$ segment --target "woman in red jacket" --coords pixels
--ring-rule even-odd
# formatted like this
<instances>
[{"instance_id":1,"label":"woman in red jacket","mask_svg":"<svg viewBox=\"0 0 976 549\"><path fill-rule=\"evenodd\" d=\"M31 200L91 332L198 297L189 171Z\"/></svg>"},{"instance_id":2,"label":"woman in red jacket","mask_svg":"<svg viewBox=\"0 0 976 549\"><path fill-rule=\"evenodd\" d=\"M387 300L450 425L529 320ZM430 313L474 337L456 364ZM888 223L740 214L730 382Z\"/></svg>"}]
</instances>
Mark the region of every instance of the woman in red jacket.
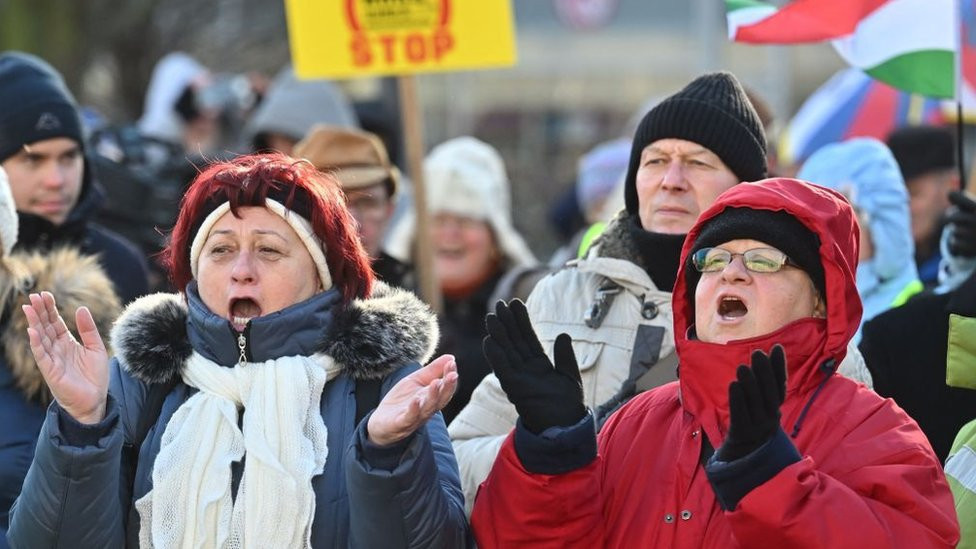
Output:
<instances>
[{"instance_id":1,"label":"woman in red jacket","mask_svg":"<svg viewBox=\"0 0 976 549\"><path fill-rule=\"evenodd\" d=\"M836 192L795 180L773 179L734 186L703 214L687 237L673 298L679 381L639 395L608 420L597 440L591 413L584 409L578 371L568 335L557 338L551 363L540 346L521 303L499 304L487 320L486 356L521 417L475 501L472 523L479 546L586 547L744 547L835 548L954 547L960 531L942 469L917 424L892 402L834 373L860 320L861 306L853 278L857 262L857 225L849 204Z\"/></svg>"}]
</instances>

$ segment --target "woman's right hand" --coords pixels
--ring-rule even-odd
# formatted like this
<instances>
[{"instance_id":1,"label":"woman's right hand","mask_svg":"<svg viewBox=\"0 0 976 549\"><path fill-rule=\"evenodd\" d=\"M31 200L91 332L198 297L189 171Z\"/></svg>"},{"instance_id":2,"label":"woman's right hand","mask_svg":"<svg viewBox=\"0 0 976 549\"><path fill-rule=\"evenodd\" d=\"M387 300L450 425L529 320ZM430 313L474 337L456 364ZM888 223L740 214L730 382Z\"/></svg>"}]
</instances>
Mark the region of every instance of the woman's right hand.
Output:
<instances>
[{"instance_id":1,"label":"woman's right hand","mask_svg":"<svg viewBox=\"0 0 976 549\"><path fill-rule=\"evenodd\" d=\"M30 304L22 307L28 322L28 333L31 349L38 366L54 397L62 408L76 420L86 425L101 422L105 416L109 379L108 356L91 314L85 306L76 310L76 322L81 340L80 344L70 332L56 307L54 296L48 291L29 295Z\"/></svg>"},{"instance_id":2,"label":"woman's right hand","mask_svg":"<svg viewBox=\"0 0 976 549\"><path fill-rule=\"evenodd\" d=\"M586 414L581 377L570 336L561 333L554 341L554 363L550 361L533 329L526 307L521 300L514 299L507 305L500 300L496 305L495 312L486 316L487 335L483 342L484 353L508 398L514 405L525 427L536 435L553 426L568 427L580 421Z\"/></svg>"}]
</instances>

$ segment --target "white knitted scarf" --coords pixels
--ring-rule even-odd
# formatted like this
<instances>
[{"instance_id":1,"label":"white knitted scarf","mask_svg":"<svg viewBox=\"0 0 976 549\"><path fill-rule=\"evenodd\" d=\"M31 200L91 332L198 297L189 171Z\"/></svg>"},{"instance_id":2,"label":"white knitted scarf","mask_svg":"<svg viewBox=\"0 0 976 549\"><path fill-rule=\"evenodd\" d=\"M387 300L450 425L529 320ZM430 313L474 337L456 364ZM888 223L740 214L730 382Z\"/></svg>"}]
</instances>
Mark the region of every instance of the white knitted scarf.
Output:
<instances>
[{"instance_id":1,"label":"white knitted scarf","mask_svg":"<svg viewBox=\"0 0 976 549\"><path fill-rule=\"evenodd\" d=\"M280 547L309 547L316 498L310 480L323 471L327 453L327 432L319 407L324 384L338 374L341 368L327 355L284 357L259 363L239 364L232 368L219 365L193 352L182 374L186 384L200 389L177 409L166 427L152 471L153 489L135 504L141 520L140 547L165 549L178 547L242 549ZM243 474L235 498L232 498L231 464L245 456ZM243 415L243 431L239 426L240 410L247 410Z\"/></svg>"}]
</instances>

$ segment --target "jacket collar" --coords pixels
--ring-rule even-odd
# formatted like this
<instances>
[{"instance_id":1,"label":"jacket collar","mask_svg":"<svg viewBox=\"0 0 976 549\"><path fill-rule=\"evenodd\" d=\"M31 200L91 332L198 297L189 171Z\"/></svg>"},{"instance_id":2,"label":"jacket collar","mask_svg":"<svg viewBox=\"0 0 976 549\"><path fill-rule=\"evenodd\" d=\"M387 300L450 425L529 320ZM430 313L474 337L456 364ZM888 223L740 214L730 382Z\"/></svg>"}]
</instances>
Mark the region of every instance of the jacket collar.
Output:
<instances>
[{"instance_id":1,"label":"jacket collar","mask_svg":"<svg viewBox=\"0 0 976 549\"><path fill-rule=\"evenodd\" d=\"M244 331L248 359L252 362L262 362L284 356L308 356L318 351L323 329L327 330L333 320L333 312L342 297L336 287L281 310L252 320ZM189 284L186 291L188 310L186 322L188 338L191 346L204 357L218 364L232 366L238 362L240 354L238 345L239 335L228 320L213 313L203 302L194 281Z\"/></svg>"},{"instance_id":2,"label":"jacket collar","mask_svg":"<svg viewBox=\"0 0 976 549\"><path fill-rule=\"evenodd\" d=\"M436 319L427 306L409 292L375 282L373 294L368 298L354 300L343 308L337 291L324 292L283 310L252 321L247 335L250 361L263 361L291 355L309 355L317 352L329 355L353 377L359 379L381 379L403 364L426 361L432 354L439 335ZM112 344L123 368L136 378L147 383L163 383L180 376L185 360L195 351L219 364L232 367L238 360L237 335L227 321L214 315L200 300L195 285L189 285L185 296L176 294L156 294L136 300L125 309L112 330Z\"/></svg>"}]
</instances>

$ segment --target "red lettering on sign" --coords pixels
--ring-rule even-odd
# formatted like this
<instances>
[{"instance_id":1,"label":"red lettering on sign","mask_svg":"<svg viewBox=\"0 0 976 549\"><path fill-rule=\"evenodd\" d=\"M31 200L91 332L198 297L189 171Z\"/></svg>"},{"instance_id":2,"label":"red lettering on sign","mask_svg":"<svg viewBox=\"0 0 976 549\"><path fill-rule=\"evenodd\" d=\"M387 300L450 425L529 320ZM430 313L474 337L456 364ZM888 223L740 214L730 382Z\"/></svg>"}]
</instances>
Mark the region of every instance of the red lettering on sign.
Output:
<instances>
[{"instance_id":1,"label":"red lettering on sign","mask_svg":"<svg viewBox=\"0 0 976 549\"><path fill-rule=\"evenodd\" d=\"M372 55L370 49L369 41L365 35L357 33L350 42L350 47L352 55L352 61L355 66L361 67L370 65L372 62Z\"/></svg>"},{"instance_id":2,"label":"red lettering on sign","mask_svg":"<svg viewBox=\"0 0 976 549\"><path fill-rule=\"evenodd\" d=\"M454 44L453 38L446 28L441 28L433 34L433 54L435 59L439 61L445 53L453 48Z\"/></svg>"},{"instance_id":3,"label":"red lettering on sign","mask_svg":"<svg viewBox=\"0 0 976 549\"><path fill-rule=\"evenodd\" d=\"M371 40L363 33L355 33L350 42L350 50L353 66L364 67L374 64L377 60L376 55L386 64L393 64L399 61L406 61L412 64L419 64L431 61L440 61L444 55L453 49L455 45L453 37L446 28L441 28L429 35L417 32L404 35L386 34L377 36ZM380 51L373 51L376 47Z\"/></svg>"},{"instance_id":4,"label":"red lettering on sign","mask_svg":"<svg viewBox=\"0 0 976 549\"><path fill-rule=\"evenodd\" d=\"M396 39L396 35L383 35L378 37L378 40L384 48L385 54L385 59L388 64L393 64L395 59L394 50L394 43Z\"/></svg>"},{"instance_id":5,"label":"red lettering on sign","mask_svg":"<svg viewBox=\"0 0 976 549\"><path fill-rule=\"evenodd\" d=\"M415 33L407 36L405 40L406 59L412 63L422 63L426 58L426 44L424 38L421 34Z\"/></svg>"}]
</instances>

